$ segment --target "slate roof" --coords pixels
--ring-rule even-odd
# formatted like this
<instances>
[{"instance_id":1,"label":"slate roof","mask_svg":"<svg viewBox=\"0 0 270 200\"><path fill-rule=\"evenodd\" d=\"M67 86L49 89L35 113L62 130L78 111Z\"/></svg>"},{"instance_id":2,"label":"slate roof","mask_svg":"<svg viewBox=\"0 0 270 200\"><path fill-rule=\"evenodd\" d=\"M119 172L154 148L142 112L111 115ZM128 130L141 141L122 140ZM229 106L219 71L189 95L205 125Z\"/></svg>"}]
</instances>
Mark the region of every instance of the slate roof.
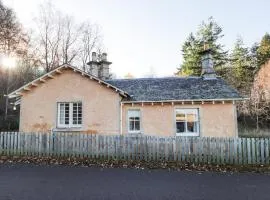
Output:
<instances>
[{"instance_id":1,"label":"slate roof","mask_svg":"<svg viewBox=\"0 0 270 200\"><path fill-rule=\"evenodd\" d=\"M220 99L225 100L242 98L237 91L228 85L223 79L219 78L212 80L206 80L201 77L187 77L183 78L177 77L170 77L168 78L150 78L128 79L119 79L107 80L108 83L126 92L130 95L130 101L155 101L178 100L209 100Z\"/></svg>"}]
</instances>

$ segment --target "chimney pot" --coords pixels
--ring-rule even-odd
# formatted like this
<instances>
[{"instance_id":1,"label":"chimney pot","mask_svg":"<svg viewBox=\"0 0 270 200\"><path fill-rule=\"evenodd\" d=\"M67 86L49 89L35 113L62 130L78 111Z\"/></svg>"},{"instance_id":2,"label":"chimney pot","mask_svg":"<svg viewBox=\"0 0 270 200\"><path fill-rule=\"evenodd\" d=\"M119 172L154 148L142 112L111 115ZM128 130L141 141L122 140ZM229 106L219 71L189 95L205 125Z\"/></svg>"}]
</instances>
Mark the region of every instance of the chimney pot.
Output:
<instances>
[{"instance_id":1,"label":"chimney pot","mask_svg":"<svg viewBox=\"0 0 270 200\"><path fill-rule=\"evenodd\" d=\"M107 61L107 53L102 53L102 61Z\"/></svg>"},{"instance_id":2,"label":"chimney pot","mask_svg":"<svg viewBox=\"0 0 270 200\"><path fill-rule=\"evenodd\" d=\"M97 60L97 56L96 52L92 52L92 61L96 62Z\"/></svg>"}]
</instances>

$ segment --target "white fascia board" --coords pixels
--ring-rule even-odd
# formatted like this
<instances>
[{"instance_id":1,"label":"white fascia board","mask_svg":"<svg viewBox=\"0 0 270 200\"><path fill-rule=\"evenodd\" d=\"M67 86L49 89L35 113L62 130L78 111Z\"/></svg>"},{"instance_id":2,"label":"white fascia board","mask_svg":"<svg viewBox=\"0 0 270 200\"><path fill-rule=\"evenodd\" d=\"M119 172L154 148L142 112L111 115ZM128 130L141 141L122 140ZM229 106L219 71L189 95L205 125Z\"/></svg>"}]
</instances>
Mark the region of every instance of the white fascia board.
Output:
<instances>
[{"instance_id":1,"label":"white fascia board","mask_svg":"<svg viewBox=\"0 0 270 200\"><path fill-rule=\"evenodd\" d=\"M36 81L37 82L41 80L45 80L46 82L46 78L51 77L53 73L58 71L63 68L70 68L76 71L76 72L80 72L82 75L82 76L86 75L91 78L107 86L108 87L114 88L119 94L125 97L129 96L128 95L128 93L108 83L107 82L100 79L92 75L88 74L81 70L77 68L70 65L65 64L61 66L60 66L57 68L30 82L26 84L14 91L9 94L8 95L9 98L12 98L17 97L22 95L19 93L29 86L34 85Z\"/></svg>"},{"instance_id":2,"label":"white fascia board","mask_svg":"<svg viewBox=\"0 0 270 200\"><path fill-rule=\"evenodd\" d=\"M176 102L199 102L216 101L239 101L248 100L251 98L229 98L227 99L191 99L175 100L168 100L152 101L122 101L123 104L134 103L153 103L158 102L156 103Z\"/></svg>"}]
</instances>

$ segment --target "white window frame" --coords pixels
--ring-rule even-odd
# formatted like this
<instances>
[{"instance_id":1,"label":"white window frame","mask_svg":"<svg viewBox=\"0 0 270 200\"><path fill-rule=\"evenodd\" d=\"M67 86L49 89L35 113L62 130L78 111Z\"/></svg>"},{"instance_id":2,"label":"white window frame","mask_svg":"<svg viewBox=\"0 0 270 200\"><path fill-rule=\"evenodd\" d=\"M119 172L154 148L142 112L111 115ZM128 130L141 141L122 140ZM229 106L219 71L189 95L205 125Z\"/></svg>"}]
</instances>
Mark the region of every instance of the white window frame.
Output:
<instances>
[{"instance_id":1,"label":"white window frame","mask_svg":"<svg viewBox=\"0 0 270 200\"><path fill-rule=\"evenodd\" d=\"M141 120L142 122L141 117L141 110L139 109L128 109L127 114L128 131L128 133L133 134L141 133L142 127L142 125ZM130 128L130 121L129 117L130 119L130 115L129 112L132 111L138 111L139 113L139 120L140 130L130 130L131 126Z\"/></svg>"},{"instance_id":2,"label":"white window frame","mask_svg":"<svg viewBox=\"0 0 270 200\"><path fill-rule=\"evenodd\" d=\"M81 128L83 123L83 117L82 115L82 120L81 118L82 123L80 124L73 124L73 104L77 103L81 103L81 106L82 104L82 102L57 102L57 127L60 128ZM60 105L62 104L69 104L69 124L61 124L60 121ZM80 107L82 107L82 113L83 111L83 106ZM83 115L83 113L81 114ZM65 122L65 119L64 120Z\"/></svg>"},{"instance_id":3,"label":"white window frame","mask_svg":"<svg viewBox=\"0 0 270 200\"><path fill-rule=\"evenodd\" d=\"M176 136L200 136L200 126L199 109L197 108L177 108L176 107L174 116L175 118L175 130ZM177 112L179 112L185 114L185 119L186 117L186 115L190 113L194 113L195 111L196 117L197 126L196 128L197 132L183 132L177 133L177 128L176 121L177 123L176 116ZM187 118L185 121L185 129L187 129Z\"/></svg>"}]
</instances>

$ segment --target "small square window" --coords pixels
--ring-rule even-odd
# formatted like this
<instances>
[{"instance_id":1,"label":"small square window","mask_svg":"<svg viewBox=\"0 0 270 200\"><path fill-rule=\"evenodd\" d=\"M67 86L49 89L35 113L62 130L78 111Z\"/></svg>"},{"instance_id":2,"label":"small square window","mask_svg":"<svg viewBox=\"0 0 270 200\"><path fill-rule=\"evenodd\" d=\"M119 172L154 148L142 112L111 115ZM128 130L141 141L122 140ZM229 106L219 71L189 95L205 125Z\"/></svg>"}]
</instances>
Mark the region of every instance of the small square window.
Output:
<instances>
[{"instance_id":1,"label":"small square window","mask_svg":"<svg viewBox=\"0 0 270 200\"><path fill-rule=\"evenodd\" d=\"M136 133L140 132L141 128L141 124L140 119L141 119L140 115L140 111L139 109L133 110L128 110L128 132L131 133Z\"/></svg>"}]
</instances>

